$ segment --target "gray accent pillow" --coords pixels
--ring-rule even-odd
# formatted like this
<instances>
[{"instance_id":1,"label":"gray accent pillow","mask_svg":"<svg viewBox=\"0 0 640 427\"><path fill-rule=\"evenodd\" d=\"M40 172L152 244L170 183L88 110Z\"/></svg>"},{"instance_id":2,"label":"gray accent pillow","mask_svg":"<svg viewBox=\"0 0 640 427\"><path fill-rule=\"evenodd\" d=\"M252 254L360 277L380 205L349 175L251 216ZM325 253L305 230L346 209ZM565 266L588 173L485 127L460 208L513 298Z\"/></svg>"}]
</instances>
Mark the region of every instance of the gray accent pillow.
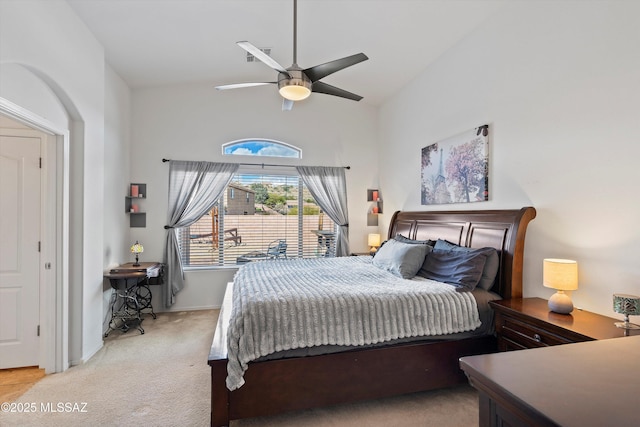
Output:
<instances>
[{"instance_id":1,"label":"gray accent pillow","mask_svg":"<svg viewBox=\"0 0 640 427\"><path fill-rule=\"evenodd\" d=\"M430 240L418 240L410 239L400 234L395 235L393 239L403 243L414 244L419 244L428 245L432 247L435 245L436 241Z\"/></svg>"},{"instance_id":2,"label":"gray accent pillow","mask_svg":"<svg viewBox=\"0 0 640 427\"><path fill-rule=\"evenodd\" d=\"M421 244L412 244L404 243L391 239L386 242L385 245L379 248L372 262L374 266L388 271L397 276L407 279L413 278L423 265L426 255L432 249L430 246Z\"/></svg>"},{"instance_id":3,"label":"gray accent pillow","mask_svg":"<svg viewBox=\"0 0 640 427\"><path fill-rule=\"evenodd\" d=\"M472 291L478 284L482 275L487 256L486 252L444 250L434 248L426 257L423 265L417 274L423 277L456 286L456 291Z\"/></svg>"},{"instance_id":4,"label":"gray accent pillow","mask_svg":"<svg viewBox=\"0 0 640 427\"><path fill-rule=\"evenodd\" d=\"M466 252L483 252L487 253L487 256L482 275L480 281L477 286L482 289L489 290L492 288L499 269L499 256L497 250L494 248L489 247L473 249L462 246L440 239L438 239L435 244L434 249L459 251Z\"/></svg>"}]
</instances>

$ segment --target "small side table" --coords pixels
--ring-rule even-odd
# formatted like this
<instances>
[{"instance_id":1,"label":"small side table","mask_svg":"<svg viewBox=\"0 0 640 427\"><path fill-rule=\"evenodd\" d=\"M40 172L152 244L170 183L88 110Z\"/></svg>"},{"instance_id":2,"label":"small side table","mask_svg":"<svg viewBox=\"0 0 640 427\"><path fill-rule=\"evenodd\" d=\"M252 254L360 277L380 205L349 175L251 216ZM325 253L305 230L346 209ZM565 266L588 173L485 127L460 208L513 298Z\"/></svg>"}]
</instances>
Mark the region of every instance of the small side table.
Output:
<instances>
[{"instance_id":1,"label":"small side table","mask_svg":"<svg viewBox=\"0 0 640 427\"><path fill-rule=\"evenodd\" d=\"M114 291L111 298L111 310L112 314L108 329L104 336L106 338L112 330L119 330L126 333L134 323L141 334L144 334L144 330L141 325L142 321L141 314L141 306L137 296L138 290L138 284L142 281L146 281L147 276L146 272L124 272L104 274L104 278L108 279Z\"/></svg>"},{"instance_id":2,"label":"small side table","mask_svg":"<svg viewBox=\"0 0 640 427\"><path fill-rule=\"evenodd\" d=\"M135 265L132 261L121 265L111 270L111 273L118 273L141 272L146 273L147 278L138 282L136 292L137 301L138 301L141 313L151 314L154 320L156 317L152 304L152 295L150 285L161 285L164 281L164 264L157 262L140 262L139 265Z\"/></svg>"}]
</instances>

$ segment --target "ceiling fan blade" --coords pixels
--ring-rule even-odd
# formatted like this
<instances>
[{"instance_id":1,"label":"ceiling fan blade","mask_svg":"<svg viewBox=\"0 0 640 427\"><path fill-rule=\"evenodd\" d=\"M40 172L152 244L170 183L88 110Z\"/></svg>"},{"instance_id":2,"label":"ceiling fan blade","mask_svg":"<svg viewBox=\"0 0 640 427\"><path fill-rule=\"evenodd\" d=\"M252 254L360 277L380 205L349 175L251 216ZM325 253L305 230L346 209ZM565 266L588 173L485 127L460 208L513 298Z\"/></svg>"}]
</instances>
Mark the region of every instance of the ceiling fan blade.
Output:
<instances>
[{"instance_id":1,"label":"ceiling fan blade","mask_svg":"<svg viewBox=\"0 0 640 427\"><path fill-rule=\"evenodd\" d=\"M240 41L236 43L256 58L270 67L279 72L289 75L288 71L281 65L276 61L268 55L252 44L247 41Z\"/></svg>"},{"instance_id":2,"label":"ceiling fan blade","mask_svg":"<svg viewBox=\"0 0 640 427\"><path fill-rule=\"evenodd\" d=\"M224 90L242 88L259 86L271 84L277 84L277 82L256 82L252 83L245 83L231 84L218 86L214 87L218 90Z\"/></svg>"},{"instance_id":3,"label":"ceiling fan blade","mask_svg":"<svg viewBox=\"0 0 640 427\"><path fill-rule=\"evenodd\" d=\"M315 82L331 74L348 67L369 59L365 54L359 53L351 56L314 66L304 70L304 72L311 81Z\"/></svg>"},{"instance_id":4,"label":"ceiling fan blade","mask_svg":"<svg viewBox=\"0 0 640 427\"><path fill-rule=\"evenodd\" d=\"M282 109L282 111L290 111L292 108L294 104L294 101L289 100L285 98L283 98Z\"/></svg>"},{"instance_id":5,"label":"ceiling fan blade","mask_svg":"<svg viewBox=\"0 0 640 427\"><path fill-rule=\"evenodd\" d=\"M344 90L328 84L321 82L316 82L312 84L312 92L321 93L340 97L356 101L360 101L363 97Z\"/></svg>"}]
</instances>

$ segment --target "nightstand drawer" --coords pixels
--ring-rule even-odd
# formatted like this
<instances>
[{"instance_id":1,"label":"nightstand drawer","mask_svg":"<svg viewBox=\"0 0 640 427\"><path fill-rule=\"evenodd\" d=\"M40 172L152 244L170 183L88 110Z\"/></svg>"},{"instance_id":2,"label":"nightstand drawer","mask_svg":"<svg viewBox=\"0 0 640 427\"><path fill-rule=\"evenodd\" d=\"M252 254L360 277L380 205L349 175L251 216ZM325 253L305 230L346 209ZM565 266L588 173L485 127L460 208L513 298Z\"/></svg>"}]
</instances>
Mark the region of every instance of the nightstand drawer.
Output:
<instances>
[{"instance_id":1,"label":"nightstand drawer","mask_svg":"<svg viewBox=\"0 0 640 427\"><path fill-rule=\"evenodd\" d=\"M548 331L520 321L517 319L500 316L501 318L498 323L499 330L498 334L508 340L521 345L526 348L530 348L550 346L570 343L575 342L564 337L552 333Z\"/></svg>"}]
</instances>

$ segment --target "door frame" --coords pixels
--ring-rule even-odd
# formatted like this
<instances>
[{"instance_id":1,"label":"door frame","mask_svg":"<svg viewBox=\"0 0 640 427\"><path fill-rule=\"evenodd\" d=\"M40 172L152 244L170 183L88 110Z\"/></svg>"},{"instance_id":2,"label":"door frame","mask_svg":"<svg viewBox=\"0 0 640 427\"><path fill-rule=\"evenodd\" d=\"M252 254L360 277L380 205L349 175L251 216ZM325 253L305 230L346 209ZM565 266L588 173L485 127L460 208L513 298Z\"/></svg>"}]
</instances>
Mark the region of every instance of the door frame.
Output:
<instances>
[{"instance_id":1,"label":"door frame","mask_svg":"<svg viewBox=\"0 0 640 427\"><path fill-rule=\"evenodd\" d=\"M40 286L40 339L39 362L40 368L44 368L46 373L62 372L69 367L69 207L69 143L70 133L68 129L61 129L50 121L31 112L0 96L0 113L27 126L34 130L11 130L31 137L36 133L43 138L41 146L42 163L41 186L41 260L39 268Z\"/></svg>"}]
</instances>

